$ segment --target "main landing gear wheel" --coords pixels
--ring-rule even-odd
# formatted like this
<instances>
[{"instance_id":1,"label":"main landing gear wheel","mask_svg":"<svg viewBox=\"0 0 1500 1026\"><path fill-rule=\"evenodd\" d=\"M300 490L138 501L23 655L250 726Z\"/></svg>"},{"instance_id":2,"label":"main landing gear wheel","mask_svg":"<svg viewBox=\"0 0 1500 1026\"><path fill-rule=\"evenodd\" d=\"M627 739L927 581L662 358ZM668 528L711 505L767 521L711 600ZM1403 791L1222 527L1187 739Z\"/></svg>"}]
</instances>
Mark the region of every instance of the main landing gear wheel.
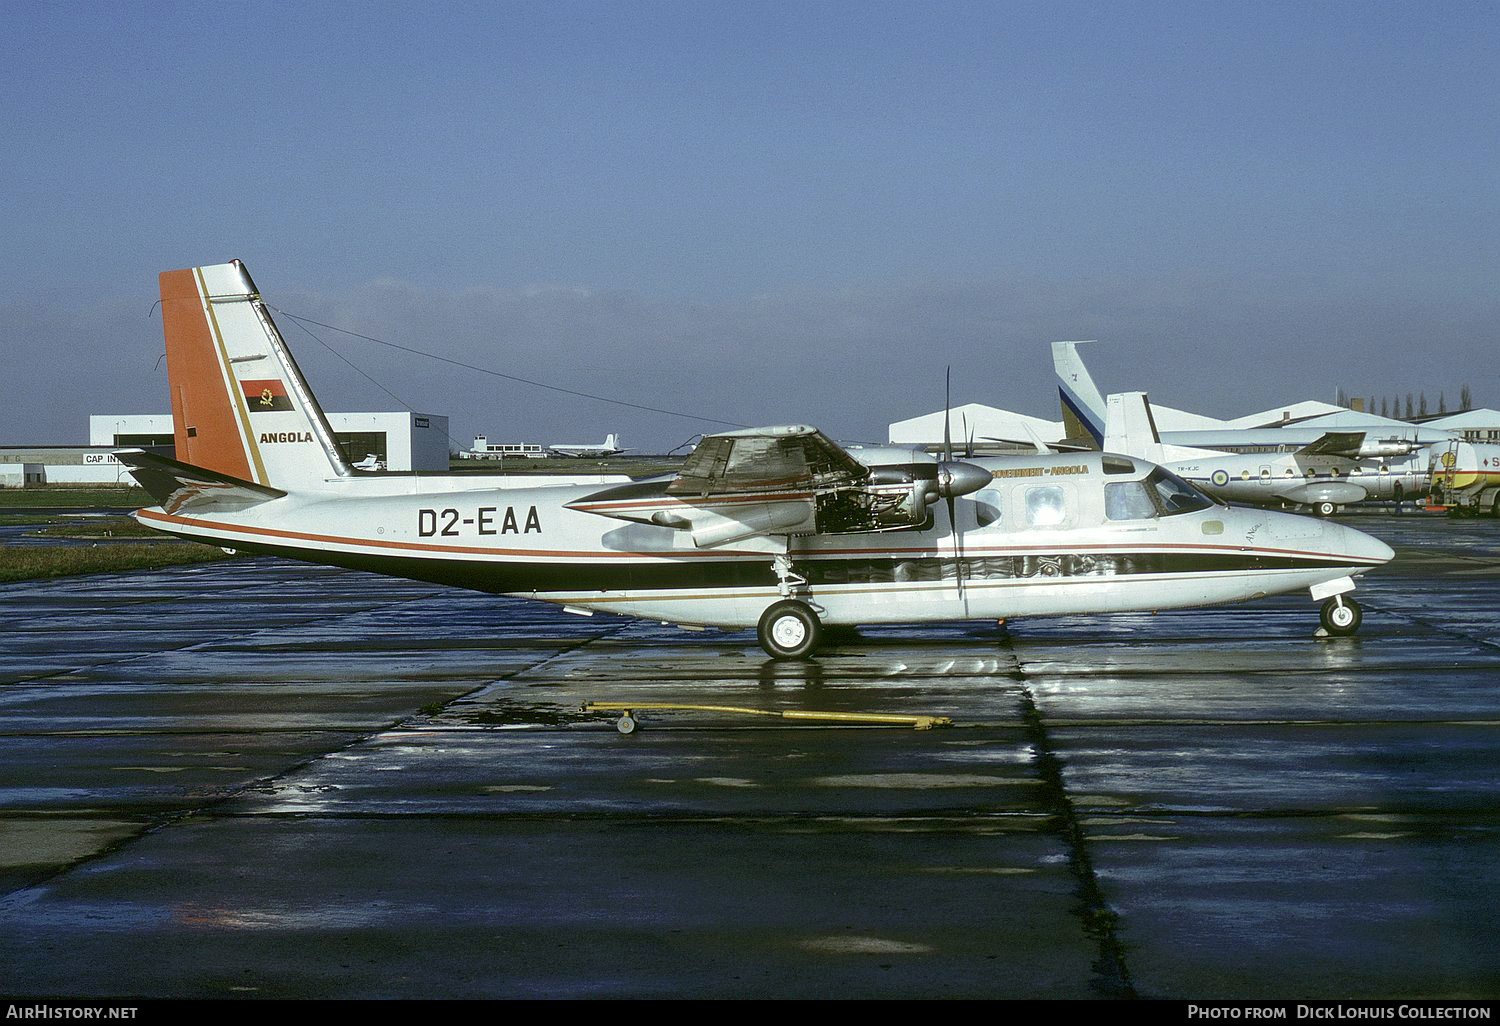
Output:
<instances>
[{"instance_id":1,"label":"main landing gear wheel","mask_svg":"<svg viewBox=\"0 0 1500 1026\"><path fill-rule=\"evenodd\" d=\"M1357 632L1362 620L1361 608L1353 599L1346 597L1336 597L1325 602L1321 608L1320 615L1322 626L1330 635L1349 636Z\"/></svg>"},{"instance_id":2,"label":"main landing gear wheel","mask_svg":"<svg viewBox=\"0 0 1500 1026\"><path fill-rule=\"evenodd\" d=\"M1314 504L1314 511L1318 517L1327 517L1331 516L1336 512L1337 508L1336 503L1325 501Z\"/></svg>"},{"instance_id":3,"label":"main landing gear wheel","mask_svg":"<svg viewBox=\"0 0 1500 1026\"><path fill-rule=\"evenodd\" d=\"M762 614L758 626L758 640L767 654L776 659L799 659L810 655L817 647L821 638L822 626L815 612L806 603L796 600L783 600L773 604Z\"/></svg>"}]
</instances>

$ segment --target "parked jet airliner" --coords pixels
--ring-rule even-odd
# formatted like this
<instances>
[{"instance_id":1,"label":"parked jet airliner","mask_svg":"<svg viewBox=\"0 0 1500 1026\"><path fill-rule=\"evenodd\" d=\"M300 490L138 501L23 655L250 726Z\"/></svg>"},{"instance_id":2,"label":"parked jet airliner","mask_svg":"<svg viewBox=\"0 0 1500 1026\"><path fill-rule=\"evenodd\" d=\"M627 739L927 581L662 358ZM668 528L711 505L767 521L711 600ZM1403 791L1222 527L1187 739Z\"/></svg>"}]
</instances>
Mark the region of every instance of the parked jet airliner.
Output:
<instances>
[{"instance_id":1,"label":"parked jet airliner","mask_svg":"<svg viewBox=\"0 0 1500 1026\"><path fill-rule=\"evenodd\" d=\"M609 433L601 443L556 444L546 447L555 455L566 457L608 457L629 451L619 446L617 434Z\"/></svg>"}]
</instances>

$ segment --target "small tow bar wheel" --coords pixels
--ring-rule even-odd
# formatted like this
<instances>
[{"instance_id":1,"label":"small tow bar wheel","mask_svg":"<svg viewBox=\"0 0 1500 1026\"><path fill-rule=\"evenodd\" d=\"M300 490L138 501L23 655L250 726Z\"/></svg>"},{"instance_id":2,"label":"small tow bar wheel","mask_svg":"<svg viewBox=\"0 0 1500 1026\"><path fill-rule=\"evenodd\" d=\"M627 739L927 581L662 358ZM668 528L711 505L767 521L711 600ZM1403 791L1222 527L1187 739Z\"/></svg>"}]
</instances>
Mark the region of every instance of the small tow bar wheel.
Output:
<instances>
[{"instance_id":1,"label":"small tow bar wheel","mask_svg":"<svg viewBox=\"0 0 1500 1026\"><path fill-rule=\"evenodd\" d=\"M632 716L630 712L624 712L616 722L616 728L619 733L623 735L629 735L633 733L637 730L638 724L637 720Z\"/></svg>"},{"instance_id":2,"label":"small tow bar wheel","mask_svg":"<svg viewBox=\"0 0 1500 1026\"><path fill-rule=\"evenodd\" d=\"M1322 606L1320 618L1323 627L1332 635L1348 636L1354 634L1358 629L1362 620L1361 608L1355 600L1345 597L1341 603L1336 599L1330 599Z\"/></svg>"},{"instance_id":3,"label":"small tow bar wheel","mask_svg":"<svg viewBox=\"0 0 1500 1026\"><path fill-rule=\"evenodd\" d=\"M818 617L806 603L796 600L783 600L772 605L763 613L758 626L758 640L769 656L778 659L799 659L810 655L820 641L822 629Z\"/></svg>"}]
</instances>

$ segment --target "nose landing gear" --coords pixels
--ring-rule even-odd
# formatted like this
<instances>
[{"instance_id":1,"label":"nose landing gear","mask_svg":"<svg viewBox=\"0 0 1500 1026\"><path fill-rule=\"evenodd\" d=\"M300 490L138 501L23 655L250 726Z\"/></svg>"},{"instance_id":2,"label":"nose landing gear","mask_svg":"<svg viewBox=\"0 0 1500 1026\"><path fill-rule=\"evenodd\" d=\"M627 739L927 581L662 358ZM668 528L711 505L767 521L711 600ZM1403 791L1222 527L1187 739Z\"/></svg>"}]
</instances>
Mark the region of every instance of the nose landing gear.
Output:
<instances>
[{"instance_id":1,"label":"nose landing gear","mask_svg":"<svg viewBox=\"0 0 1500 1026\"><path fill-rule=\"evenodd\" d=\"M1337 595L1325 602L1320 611L1320 620L1323 628L1331 636L1349 636L1356 633L1362 621L1362 613L1359 604L1351 598L1341 595Z\"/></svg>"}]
</instances>

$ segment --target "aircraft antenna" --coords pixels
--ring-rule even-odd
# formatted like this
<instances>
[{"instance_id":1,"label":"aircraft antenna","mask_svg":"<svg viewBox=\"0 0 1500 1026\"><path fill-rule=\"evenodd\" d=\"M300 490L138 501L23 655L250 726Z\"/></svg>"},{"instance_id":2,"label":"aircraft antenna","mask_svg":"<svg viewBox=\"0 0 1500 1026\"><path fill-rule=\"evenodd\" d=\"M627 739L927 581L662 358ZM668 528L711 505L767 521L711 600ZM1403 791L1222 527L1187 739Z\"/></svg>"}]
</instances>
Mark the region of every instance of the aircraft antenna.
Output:
<instances>
[{"instance_id":1,"label":"aircraft antenna","mask_svg":"<svg viewBox=\"0 0 1500 1026\"><path fill-rule=\"evenodd\" d=\"M433 353L402 345L297 315L274 307L279 314L299 323L312 324L406 353L425 357L467 370L555 392L643 411L744 429L749 425L687 412L644 405L549 384L466 363Z\"/></svg>"}]
</instances>

